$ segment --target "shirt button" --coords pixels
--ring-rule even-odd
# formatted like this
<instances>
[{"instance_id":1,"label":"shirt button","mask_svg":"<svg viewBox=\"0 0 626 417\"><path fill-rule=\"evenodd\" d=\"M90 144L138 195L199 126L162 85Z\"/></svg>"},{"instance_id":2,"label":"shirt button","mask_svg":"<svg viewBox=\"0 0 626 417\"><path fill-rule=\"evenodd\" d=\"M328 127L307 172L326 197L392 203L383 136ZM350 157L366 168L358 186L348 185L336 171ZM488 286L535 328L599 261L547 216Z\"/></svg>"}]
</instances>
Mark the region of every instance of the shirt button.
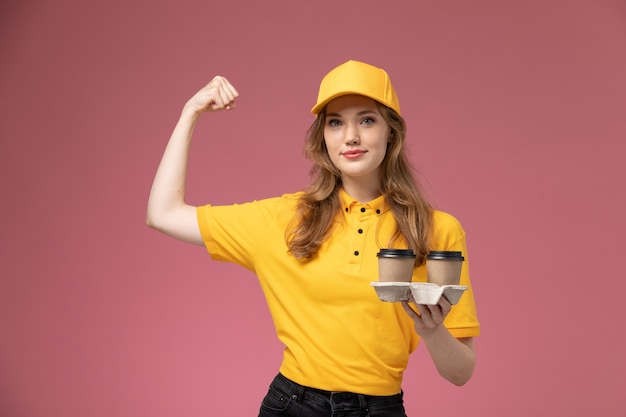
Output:
<instances>
[{"instance_id":1,"label":"shirt button","mask_svg":"<svg viewBox=\"0 0 626 417\"><path fill-rule=\"evenodd\" d=\"M366 210L363 206L360 210L361 212L365 212Z\"/></svg>"},{"instance_id":2,"label":"shirt button","mask_svg":"<svg viewBox=\"0 0 626 417\"><path fill-rule=\"evenodd\" d=\"M358 229L358 233L361 234L363 233L363 229Z\"/></svg>"},{"instance_id":3,"label":"shirt button","mask_svg":"<svg viewBox=\"0 0 626 417\"><path fill-rule=\"evenodd\" d=\"M354 251L354 255L357 256L359 255L359 251Z\"/></svg>"},{"instance_id":4,"label":"shirt button","mask_svg":"<svg viewBox=\"0 0 626 417\"><path fill-rule=\"evenodd\" d=\"M380 212L380 209L377 209L376 212L378 214L380 214L381 210Z\"/></svg>"}]
</instances>

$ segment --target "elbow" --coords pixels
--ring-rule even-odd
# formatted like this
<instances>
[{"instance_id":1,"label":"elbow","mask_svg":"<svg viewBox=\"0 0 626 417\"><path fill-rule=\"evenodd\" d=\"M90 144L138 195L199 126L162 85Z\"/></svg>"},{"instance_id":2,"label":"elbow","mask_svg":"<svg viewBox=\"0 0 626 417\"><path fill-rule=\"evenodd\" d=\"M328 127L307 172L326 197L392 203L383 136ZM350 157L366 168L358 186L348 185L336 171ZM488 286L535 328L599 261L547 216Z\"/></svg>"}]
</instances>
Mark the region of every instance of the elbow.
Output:
<instances>
[{"instance_id":1,"label":"elbow","mask_svg":"<svg viewBox=\"0 0 626 417\"><path fill-rule=\"evenodd\" d=\"M156 216L154 212L150 210L148 210L146 214L146 218L145 223L146 221L146 226L152 229L156 230L160 230L158 216Z\"/></svg>"},{"instance_id":2,"label":"elbow","mask_svg":"<svg viewBox=\"0 0 626 417\"><path fill-rule=\"evenodd\" d=\"M468 373L470 374L464 375L458 375L453 378L450 378L449 381L456 386L460 387L468 383L470 380L472 376L472 372Z\"/></svg>"},{"instance_id":3,"label":"elbow","mask_svg":"<svg viewBox=\"0 0 626 417\"><path fill-rule=\"evenodd\" d=\"M449 368L447 375L442 375L450 382L456 386L462 386L468 383L472 377L475 368L476 360L476 355L473 340L472 338L463 338L458 340L466 348L460 352L456 366Z\"/></svg>"},{"instance_id":4,"label":"elbow","mask_svg":"<svg viewBox=\"0 0 626 417\"><path fill-rule=\"evenodd\" d=\"M163 231L164 226L166 225L169 218L171 214L171 210L168 211L163 205L159 205L149 202L147 207L145 221L148 228L159 231Z\"/></svg>"},{"instance_id":5,"label":"elbow","mask_svg":"<svg viewBox=\"0 0 626 417\"><path fill-rule=\"evenodd\" d=\"M468 383L472 377L475 363L472 359L471 363L467 363L467 364L459 369L455 372L444 376L447 380L456 386L462 386Z\"/></svg>"},{"instance_id":6,"label":"elbow","mask_svg":"<svg viewBox=\"0 0 626 417\"><path fill-rule=\"evenodd\" d=\"M149 210L146 214L146 220L145 218L146 226L152 229L156 228L155 227L155 224L154 219L150 212Z\"/></svg>"}]
</instances>

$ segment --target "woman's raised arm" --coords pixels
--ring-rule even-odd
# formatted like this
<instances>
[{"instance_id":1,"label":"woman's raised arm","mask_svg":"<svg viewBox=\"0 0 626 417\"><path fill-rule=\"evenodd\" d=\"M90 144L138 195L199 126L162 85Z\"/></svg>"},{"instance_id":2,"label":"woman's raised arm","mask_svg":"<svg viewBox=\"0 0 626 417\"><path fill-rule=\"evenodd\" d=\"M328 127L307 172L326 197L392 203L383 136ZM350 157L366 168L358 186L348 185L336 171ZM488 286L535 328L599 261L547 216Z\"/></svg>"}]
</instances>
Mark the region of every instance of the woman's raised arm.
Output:
<instances>
[{"instance_id":1,"label":"woman's raised arm","mask_svg":"<svg viewBox=\"0 0 626 417\"><path fill-rule=\"evenodd\" d=\"M217 76L199 91L185 104L178 122L169 140L154 178L148 202L146 222L148 226L179 240L198 245L203 245L196 217L196 207L186 203L186 181L189 151L193 132L198 119L202 113L234 109L238 92L226 78Z\"/></svg>"}]
</instances>

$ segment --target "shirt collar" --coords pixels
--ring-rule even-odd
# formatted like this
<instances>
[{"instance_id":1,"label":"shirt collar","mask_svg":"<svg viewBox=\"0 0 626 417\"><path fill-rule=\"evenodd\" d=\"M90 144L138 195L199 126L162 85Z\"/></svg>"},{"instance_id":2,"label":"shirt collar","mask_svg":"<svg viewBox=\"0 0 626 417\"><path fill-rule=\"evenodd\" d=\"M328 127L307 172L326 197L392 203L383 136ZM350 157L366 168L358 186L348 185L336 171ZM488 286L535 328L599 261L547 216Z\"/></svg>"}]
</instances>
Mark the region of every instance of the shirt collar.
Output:
<instances>
[{"instance_id":1,"label":"shirt collar","mask_svg":"<svg viewBox=\"0 0 626 417\"><path fill-rule=\"evenodd\" d=\"M339 191L339 196L342 206L342 210L346 213L350 213L357 207L363 207L361 206L370 207L376 214L381 214L389 209L385 203L385 199L384 194L366 203L363 203L351 197L342 187Z\"/></svg>"}]
</instances>

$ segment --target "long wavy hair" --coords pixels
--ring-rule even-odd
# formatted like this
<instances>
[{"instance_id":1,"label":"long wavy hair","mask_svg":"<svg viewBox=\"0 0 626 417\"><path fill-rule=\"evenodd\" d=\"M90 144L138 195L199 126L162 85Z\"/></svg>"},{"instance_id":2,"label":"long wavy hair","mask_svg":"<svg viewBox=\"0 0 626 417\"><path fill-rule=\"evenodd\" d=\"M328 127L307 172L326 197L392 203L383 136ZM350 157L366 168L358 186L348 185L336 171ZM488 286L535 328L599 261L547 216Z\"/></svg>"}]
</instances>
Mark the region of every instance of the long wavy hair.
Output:
<instances>
[{"instance_id":1,"label":"long wavy hair","mask_svg":"<svg viewBox=\"0 0 626 417\"><path fill-rule=\"evenodd\" d=\"M339 190L341 186L341 173L331 161L324 140L324 128L326 120L326 108L324 108L307 131L304 154L313 164L310 174L311 182L300 197L297 207L297 212L287 230L286 240L290 251L297 259L304 260L312 257L331 233L336 217L341 209ZM402 236L407 244L417 254L415 266L422 265L429 250L429 241L432 225L432 208L420 190L413 174L413 170L407 160L405 151L406 125L404 120L397 112L377 102L377 108L390 129L390 135L385 156L381 164L380 177L380 190L396 221L397 227L389 244Z\"/></svg>"}]
</instances>

